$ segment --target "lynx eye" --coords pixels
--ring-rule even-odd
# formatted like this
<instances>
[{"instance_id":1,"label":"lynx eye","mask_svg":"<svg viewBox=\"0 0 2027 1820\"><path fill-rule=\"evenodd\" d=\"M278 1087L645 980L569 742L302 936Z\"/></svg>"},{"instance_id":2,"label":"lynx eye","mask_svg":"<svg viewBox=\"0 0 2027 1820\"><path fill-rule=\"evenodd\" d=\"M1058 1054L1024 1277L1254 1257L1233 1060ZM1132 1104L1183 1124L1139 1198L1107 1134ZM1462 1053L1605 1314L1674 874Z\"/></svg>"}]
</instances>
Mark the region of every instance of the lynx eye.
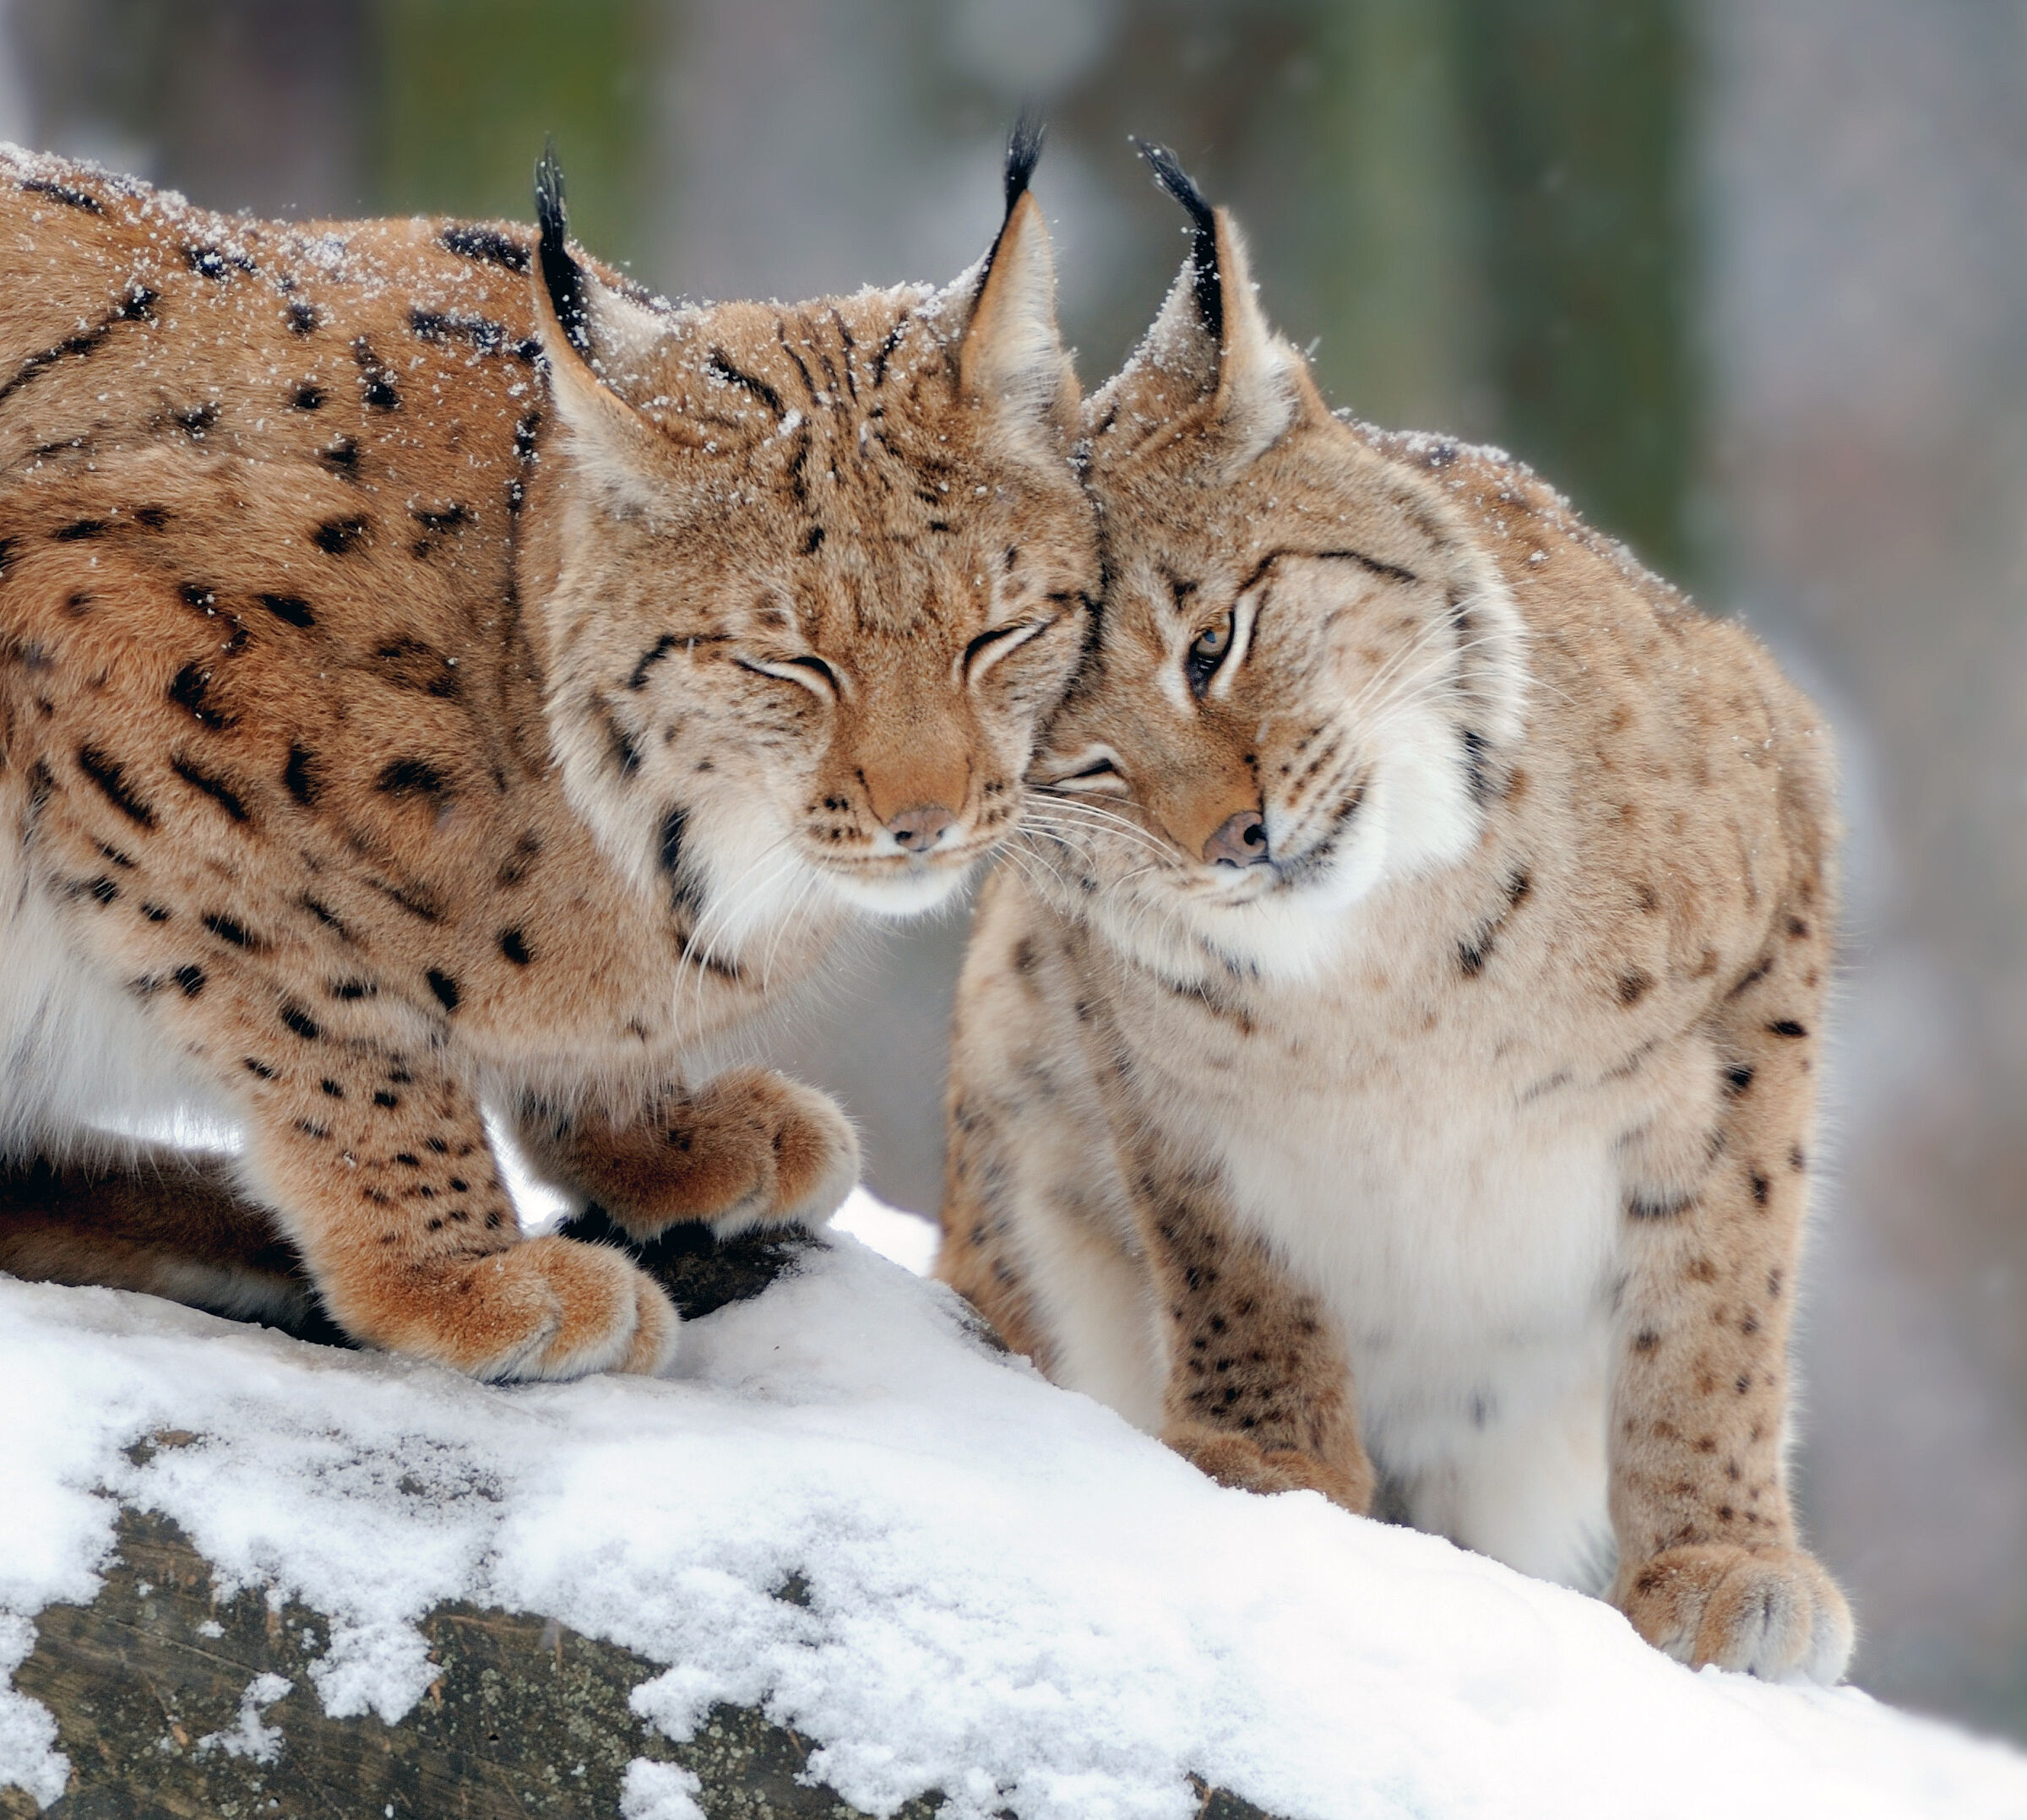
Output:
<instances>
[{"instance_id":1,"label":"lynx eye","mask_svg":"<svg viewBox=\"0 0 2027 1820\"><path fill-rule=\"evenodd\" d=\"M1019 622L1012 625L997 627L976 636L967 644L959 661L959 671L967 682L975 683L1002 659L1049 629L1057 622L1052 618Z\"/></svg>"},{"instance_id":2,"label":"lynx eye","mask_svg":"<svg viewBox=\"0 0 2027 1820\"><path fill-rule=\"evenodd\" d=\"M1193 693L1201 696L1231 647L1234 627L1234 613L1229 611L1220 620L1200 633L1190 648L1184 665Z\"/></svg>"},{"instance_id":3,"label":"lynx eye","mask_svg":"<svg viewBox=\"0 0 2027 1820\"><path fill-rule=\"evenodd\" d=\"M803 655L781 660L736 659L738 666L753 673L794 682L823 698L835 699L845 693L841 679L830 665L814 655Z\"/></svg>"}]
</instances>

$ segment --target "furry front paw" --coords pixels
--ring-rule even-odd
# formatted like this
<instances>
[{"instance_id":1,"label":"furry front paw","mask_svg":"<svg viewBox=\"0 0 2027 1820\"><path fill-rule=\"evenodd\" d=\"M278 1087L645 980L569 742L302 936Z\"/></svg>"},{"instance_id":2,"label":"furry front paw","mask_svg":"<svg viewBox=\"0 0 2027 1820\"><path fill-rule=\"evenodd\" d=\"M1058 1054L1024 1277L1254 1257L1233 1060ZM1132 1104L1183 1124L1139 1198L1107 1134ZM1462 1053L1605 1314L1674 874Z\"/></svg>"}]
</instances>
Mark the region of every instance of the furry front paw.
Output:
<instances>
[{"instance_id":1,"label":"furry front paw","mask_svg":"<svg viewBox=\"0 0 2027 1820\"><path fill-rule=\"evenodd\" d=\"M1840 1679L1849 1664L1856 1634L1846 1600L1829 1575L1810 1555L1793 1548L1703 1545L1672 1548L1622 1572L1614 1600L1646 1641L1693 1668L1709 1664L1775 1681L1807 1680L1829 1686Z\"/></svg>"},{"instance_id":2,"label":"furry front paw","mask_svg":"<svg viewBox=\"0 0 2027 1820\"><path fill-rule=\"evenodd\" d=\"M829 1220L858 1182L861 1159L856 1133L836 1103L823 1093L772 1071L741 1070L713 1083L706 1095L723 1116L739 1122L764 1144L764 1152L756 1150L755 1185L745 1198L710 1220L715 1236L724 1239L759 1225L799 1225L813 1230Z\"/></svg>"},{"instance_id":3,"label":"furry front paw","mask_svg":"<svg viewBox=\"0 0 2027 1820\"><path fill-rule=\"evenodd\" d=\"M1312 1489L1341 1507L1361 1516L1370 1509L1373 1476L1362 1459L1349 1469L1330 1464L1307 1453L1290 1448L1264 1449L1244 1436L1196 1425L1177 1425L1164 1432L1163 1442L1222 1486L1265 1494Z\"/></svg>"},{"instance_id":4,"label":"furry front paw","mask_svg":"<svg viewBox=\"0 0 2027 1820\"><path fill-rule=\"evenodd\" d=\"M766 1224L818 1227L836 1210L857 1180L859 1156L856 1136L840 1110L824 1095L771 1071L747 1068L730 1070L693 1093L672 1094L634 1117L616 1124L589 1115L545 1128L539 1122L523 1132L533 1160L549 1176L581 1190L630 1240L645 1244L681 1223L704 1224L722 1239Z\"/></svg>"},{"instance_id":5,"label":"furry front paw","mask_svg":"<svg viewBox=\"0 0 2027 1820\"><path fill-rule=\"evenodd\" d=\"M394 1352L438 1363L487 1381L568 1379L601 1372L653 1373L673 1359L679 1327L677 1312L660 1287L618 1249L546 1236L524 1241L480 1258L434 1264L338 1298L343 1323L355 1337Z\"/></svg>"}]
</instances>

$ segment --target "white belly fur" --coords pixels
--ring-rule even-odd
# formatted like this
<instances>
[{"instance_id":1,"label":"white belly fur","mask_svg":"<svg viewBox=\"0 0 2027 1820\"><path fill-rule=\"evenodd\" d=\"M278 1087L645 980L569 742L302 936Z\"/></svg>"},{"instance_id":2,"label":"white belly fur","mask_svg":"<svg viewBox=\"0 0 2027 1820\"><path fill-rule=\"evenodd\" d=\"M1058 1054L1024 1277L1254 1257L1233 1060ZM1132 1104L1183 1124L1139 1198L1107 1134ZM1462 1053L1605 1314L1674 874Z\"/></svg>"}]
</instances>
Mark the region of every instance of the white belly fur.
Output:
<instances>
[{"instance_id":1,"label":"white belly fur","mask_svg":"<svg viewBox=\"0 0 2027 1820\"><path fill-rule=\"evenodd\" d=\"M222 1107L121 989L74 953L41 883L24 874L17 843L0 853L0 1158L106 1150L109 1137L206 1137L231 1127Z\"/></svg>"},{"instance_id":2,"label":"white belly fur","mask_svg":"<svg viewBox=\"0 0 2027 1820\"><path fill-rule=\"evenodd\" d=\"M1410 1520L1533 1574L1595 1590L1610 1566L1606 1450L1607 1346L1620 1198L1605 1129L1518 1117L1509 1108L1462 1101L1450 1093L1331 1095L1243 1121L1220 1145L1241 1219L1269 1242L1336 1316L1350 1357L1365 1442L1383 1476L1405 1493Z\"/></svg>"}]
</instances>

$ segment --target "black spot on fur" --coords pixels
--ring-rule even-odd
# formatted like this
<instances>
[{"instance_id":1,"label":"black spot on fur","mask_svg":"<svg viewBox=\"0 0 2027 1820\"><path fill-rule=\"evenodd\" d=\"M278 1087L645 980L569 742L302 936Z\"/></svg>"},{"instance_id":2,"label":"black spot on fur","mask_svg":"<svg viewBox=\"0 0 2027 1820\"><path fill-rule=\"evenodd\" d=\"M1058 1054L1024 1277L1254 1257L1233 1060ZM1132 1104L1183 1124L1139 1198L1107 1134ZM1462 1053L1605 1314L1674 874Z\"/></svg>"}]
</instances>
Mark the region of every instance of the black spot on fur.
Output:
<instances>
[{"instance_id":1,"label":"black spot on fur","mask_svg":"<svg viewBox=\"0 0 2027 1820\"><path fill-rule=\"evenodd\" d=\"M328 521L318 526L312 535L311 541L321 550L332 557L345 557L364 546L370 535L369 522L363 518L356 516Z\"/></svg>"},{"instance_id":2,"label":"black spot on fur","mask_svg":"<svg viewBox=\"0 0 2027 1820\"><path fill-rule=\"evenodd\" d=\"M1770 1187L1769 1179L1755 1169L1749 1173L1749 1184L1753 1198L1756 1203L1764 1205L1768 1202Z\"/></svg>"},{"instance_id":3,"label":"black spot on fur","mask_svg":"<svg viewBox=\"0 0 2027 1820\"><path fill-rule=\"evenodd\" d=\"M529 269L532 259L528 245L493 227L459 224L447 227L439 236L441 244L452 253L472 260L499 265L512 272L525 274Z\"/></svg>"},{"instance_id":4,"label":"black spot on fur","mask_svg":"<svg viewBox=\"0 0 2027 1820\"><path fill-rule=\"evenodd\" d=\"M322 408L325 402L327 395L319 386L310 381L297 385L290 400L291 408L307 412L313 412Z\"/></svg>"},{"instance_id":5,"label":"black spot on fur","mask_svg":"<svg viewBox=\"0 0 2027 1820\"><path fill-rule=\"evenodd\" d=\"M1807 1029L1797 1022L1785 1019L1769 1024L1766 1027L1769 1034L1789 1039L1798 1039L1806 1037L1808 1034Z\"/></svg>"},{"instance_id":6,"label":"black spot on fur","mask_svg":"<svg viewBox=\"0 0 2027 1820\"><path fill-rule=\"evenodd\" d=\"M204 926L220 939L244 950L259 951L267 945L236 921L221 914L208 914L200 918Z\"/></svg>"},{"instance_id":7,"label":"black spot on fur","mask_svg":"<svg viewBox=\"0 0 2027 1820\"><path fill-rule=\"evenodd\" d=\"M146 921L156 923L165 922L171 919L173 912L166 907L144 902L140 906L140 912Z\"/></svg>"},{"instance_id":8,"label":"black spot on fur","mask_svg":"<svg viewBox=\"0 0 2027 1820\"><path fill-rule=\"evenodd\" d=\"M189 714L207 731L225 731L235 724L235 718L222 714L209 705L205 696L211 672L193 663L184 666L171 681L167 692L168 698Z\"/></svg>"},{"instance_id":9,"label":"black spot on fur","mask_svg":"<svg viewBox=\"0 0 2027 1820\"><path fill-rule=\"evenodd\" d=\"M187 997L194 998L202 991L206 983L206 975L202 968L195 964L187 964L177 970L171 976Z\"/></svg>"},{"instance_id":10,"label":"black spot on fur","mask_svg":"<svg viewBox=\"0 0 2027 1820\"><path fill-rule=\"evenodd\" d=\"M321 1028L305 1011L292 1003L285 1003L280 1011L280 1018L285 1026L304 1041L318 1042L322 1035Z\"/></svg>"},{"instance_id":11,"label":"black spot on fur","mask_svg":"<svg viewBox=\"0 0 2027 1820\"><path fill-rule=\"evenodd\" d=\"M317 774L318 762L314 755L300 744L292 744L283 774L285 786L292 798L305 807L314 806L321 788L321 780Z\"/></svg>"},{"instance_id":12,"label":"black spot on fur","mask_svg":"<svg viewBox=\"0 0 2027 1820\"><path fill-rule=\"evenodd\" d=\"M193 273L216 281L223 281L230 278L235 268L247 271L254 269L253 263L242 255L230 256L215 246L193 245L182 248L184 260Z\"/></svg>"},{"instance_id":13,"label":"black spot on fur","mask_svg":"<svg viewBox=\"0 0 2027 1820\"><path fill-rule=\"evenodd\" d=\"M410 313L410 329L421 339L438 345L454 340L465 342L481 354L497 354L506 344L508 338L504 326L497 321L467 312L432 311L415 307Z\"/></svg>"},{"instance_id":14,"label":"black spot on fur","mask_svg":"<svg viewBox=\"0 0 2027 1820\"><path fill-rule=\"evenodd\" d=\"M105 521L94 519L83 519L67 524L51 533L54 541L73 542L95 539L102 535L106 528Z\"/></svg>"},{"instance_id":15,"label":"black spot on fur","mask_svg":"<svg viewBox=\"0 0 2027 1820\"><path fill-rule=\"evenodd\" d=\"M450 793L450 780L427 760L413 758L392 762L382 770L375 785L382 793L399 796L420 795L438 797Z\"/></svg>"},{"instance_id":16,"label":"black spot on fur","mask_svg":"<svg viewBox=\"0 0 2027 1820\"><path fill-rule=\"evenodd\" d=\"M1651 982L1644 974L1635 971L1622 975L1617 983L1616 994L1619 1002L1624 1006L1629 1007L1638 1002L1649 989Z\"/></svg>"},{"instance_id":17,"label":"black spot on fur","mask_svg":"<svg viewBox=\"0 0 2027 1820\"><path fill-rule=\"evenodd\" d=\"M389 413L399 409L400 399L394 373L378 360L367 337L361 337L351 345L354 356L360 371L362 400L367 408Z\"/></svg>"},{"instance_id":18,"label":"black spot on fur","mask_svg":"<svg viewBox=\"0 0 2027 1820\"><path fill-rule=\"evenodd\" d=\"M1733 1097L1741 1096L1750 1089L1755 1077L1755 1071L1750 1065L1737 1064L1725 1070L1725 1091Z\"/></svg>"},{"instance_id":19,"label":"black spot on fur","mask_svg":"<svg viewBox=\"0 0 2027 1820\"><path fill-rule=\"evenodd\" d=\"M318 311L305 301L296 299L290 302L285 309L285 322L291 333L305 338L320 327L321 318Z\"/></svg>"},{"instance_id":20,"label":"black spot on fur","mask_svg":"<svg viewBox=\"0 0 2027 1820\"><path fill-rule=\"evenodd\" d=\"M459 1003L461 996L459 986L454 979L439 970L431 968L425 975L430 988L447 1013L454 1012Z\"/></svg>"},{"instance_id":21,"label":"black spot on fur","mask_svg":"<svg viewBox=\"0 0 2027 1820\"><path fill-rule=\"evenodd\" d=\"M503 932L499 937L499 947L503 957L514 964L524 966L530 964L531 958L523 932L517 929Z\"/></svg>"},{"instance_id":22,"label":"black spot on fur","mask_svg":"<svg viewBox=\"0 0 2027 1820\"><path fill-rule=\"evenodd\" d=\"M79 747L77 758L81 769L115 807L139 826L151 829L157 824L154 809L128 785L122 766L96 747Z\"/></svg>"},{"instance_id":23,"label":"black spot on fur","mask_svg":"<svg viewBox=\"0 0 2027 1820\"><path fill-rule=\"evenodd\" d=\"M251 818L244 802L233 789L217 777L205 772L186 758L177 756L171 758L171 769L179 779L214 801L236 823L244 824Z\"/></svg>"},{"instance_id":24,"label":"black spot on fur","mask_svg":"<svg viewBox=\"0 0 2027 1820\"><path fill-rule=\"evenodd\" d=\"M24 193L40 194L61 205L95 215L103 214L103 208L98 199L80 190L50 179L29 179L19 186Z\"/></svg>"},{"instance_id":25,"label":"black spot on fur","mask_svg":"<svg viewBox=\"0 0 2027 1820\"><path fill-rule=\"evenodd\" d=\"M315 623L313 612L308 604L297 595L263 593L255 595L259 603L278 619L299 628L308 628Z\"/></svg>"},{"instance_id":26,"label":"black spot on fur","mask_svg":"<svg viewBox=\"0 0 2027 1820\"><path fill-rule=\"evenodd\" d=\"M136 522L149 530L158 530L165 529L171 515L166 508L160 506L148 505L135 508L133 514Z\"/></svg>"},{"instance_id":27,"label":"black spot on fur","mask_svg":"<svg viewBox=\"0 0 2027 1820\"><path fill-rule=\"evenodd\" d=\"M347 479L356 477L360 460L360 449L356 439L346 437L340 438L331 445L318 451L316 458L318 463L330 471Z\"/></svg>"},{"instance_id":28,"label":"black spot on fur","mask_svg":"<svg viewBox=\"0 0 2027 1820\"><path fill-rule=\"evenodd\" d=\"M246 1070L262 1080L271 1080L276 1078L277 1071L270 1066L251 1057L242 1057L242 1065Z\"/></svg>"}]
</instances>

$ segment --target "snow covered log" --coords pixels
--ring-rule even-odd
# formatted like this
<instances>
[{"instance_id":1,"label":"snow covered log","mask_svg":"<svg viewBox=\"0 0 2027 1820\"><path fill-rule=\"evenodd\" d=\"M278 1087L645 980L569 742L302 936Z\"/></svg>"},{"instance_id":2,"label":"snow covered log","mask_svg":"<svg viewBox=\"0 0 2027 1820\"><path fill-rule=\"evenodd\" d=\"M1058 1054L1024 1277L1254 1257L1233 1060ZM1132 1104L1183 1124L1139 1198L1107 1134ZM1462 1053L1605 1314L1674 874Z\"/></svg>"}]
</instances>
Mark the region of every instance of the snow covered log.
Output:
<instances>
[{"instance_id":1,"label":"snow covered log","mask_svg":"<svg viewBox=\"0 0 2027 1820\"><path fill-rule=\"evenodd\" d=\"M404 1361L308 1344L120 1293L0 1282L0 1813L89 1817L601 1815L641 1820L806 1814L1074 1820L1583 1816L2005 1815L2027 1813L2027 1759L1878 1707L1859 1693L1773 1687L1665 1661L1607 1609L1416 1535L1349 1518L1309 1493L1265 1499L1219 1489L1149 1440L996 1350L944 1294L843 1236L827 1248L666 1262L696 1274L682 1353L668 1377L492 1389ZM786 1261L787 1271L755 1299L726 1301Z\"/></svg>"}]
</instances>

